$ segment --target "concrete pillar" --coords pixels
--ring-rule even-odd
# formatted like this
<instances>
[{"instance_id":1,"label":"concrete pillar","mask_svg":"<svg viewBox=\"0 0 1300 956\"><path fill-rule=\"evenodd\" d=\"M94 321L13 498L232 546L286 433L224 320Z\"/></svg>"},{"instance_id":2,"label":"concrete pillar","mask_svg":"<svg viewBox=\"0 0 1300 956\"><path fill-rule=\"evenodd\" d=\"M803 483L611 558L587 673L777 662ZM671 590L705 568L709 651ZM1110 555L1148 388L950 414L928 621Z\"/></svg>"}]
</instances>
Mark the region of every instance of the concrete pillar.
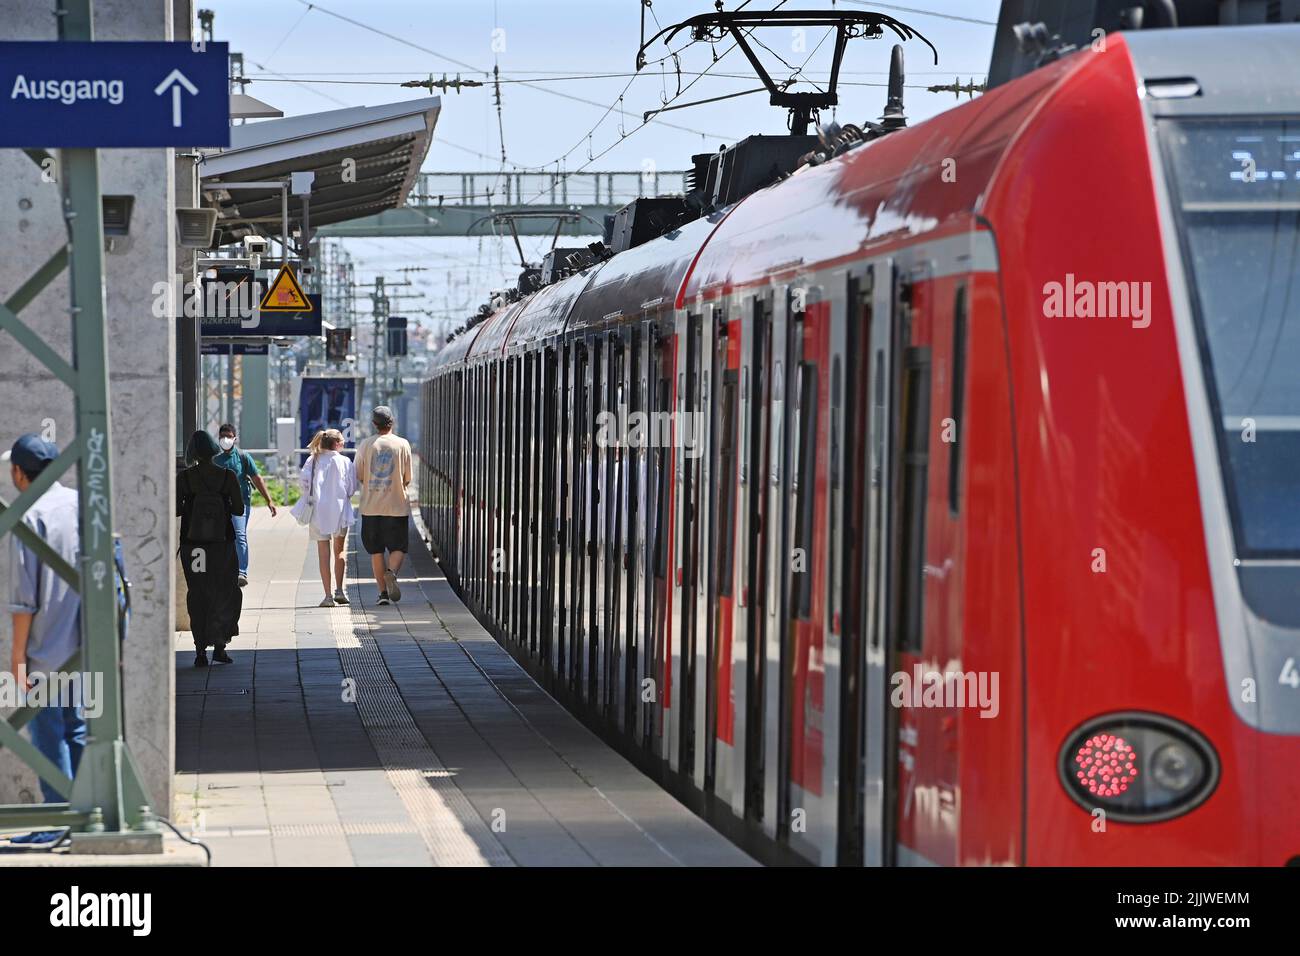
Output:
<instances>
[{"instance_id":1,"label":"concrete pillar","mask_svg":"<svg viewBox=\"0 0 1300 956\"><path fill-rule=\"evenodd\" d=\"M240 419L238 424L240 445L247 448L270 448L274 442L271 432L271 411L269 401L269 356L245 355L240 358L242 399Z\"/></svg>"},{"instance_id":2,"label":"concrete pillar","mask_svg":"<svg viewBox=\"0 0 1300 956\"><path fill-rule=\"evenodd\" d=\"M128 571L134 585L132 627L124 648L126 736L157 812L170 818L174 761L174 652L173 602L176 540L174 509L176 344L174 321L153 316L154 286L178 272L174 219L177 179L173 149L100 151L101 190L106 194L132 194L135 198L129 236L117 239L105 259L111 407L115 530L123 536ZM41 170L19 150L0 150L0 235L8 238L0 264L0 299L10 296L66 239L57 184L42 182ZM52 429L61 448L75 432L72 393L4 333L0 333L0 447L8 449L19 433ZM175 23L178 38L189 39L190 4L166 0L96 0L94 24L96 40L173 40L173 10L183 10L186 20ZM70 359L69 280L65 270L20 316L61 355ZM0 22L0 40L55 40L57 33L51 0L7 0ZM39 800L36 778L8 752L0 749L0 803ZM9 614L0 614L0 667L8 670L10 635ZM0 587L8 588L8 542L0 551ZM5 468L0 489L7 499L15 496Z\"/></svg>"}]
</instances>

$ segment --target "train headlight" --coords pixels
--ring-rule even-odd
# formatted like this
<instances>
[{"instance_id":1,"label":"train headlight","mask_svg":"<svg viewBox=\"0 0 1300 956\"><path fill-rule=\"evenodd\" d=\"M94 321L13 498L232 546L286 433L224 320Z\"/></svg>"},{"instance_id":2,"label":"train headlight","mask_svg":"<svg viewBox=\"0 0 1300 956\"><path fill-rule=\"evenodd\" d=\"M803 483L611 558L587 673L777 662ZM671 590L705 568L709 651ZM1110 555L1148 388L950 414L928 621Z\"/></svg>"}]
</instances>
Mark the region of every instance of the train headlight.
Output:
<instances>
[{"instance_id":1,"label":"train headlight","mask_svg":"<svg viewBox=\"0 0 1300 956\"><path fill-rule=\"evenodd\" d=\"M1110 819L1122 822L1155 822L1178 816L1196 807L1208 797L1218 782L1219 764L1213 748L1203 736L1189 726L1159 715L1133 712L1107 715L1087 722L1067 738L1059 756L1060 780L1070 796L1086 810L1103 809Z\"/></svg>"}]
</instances>

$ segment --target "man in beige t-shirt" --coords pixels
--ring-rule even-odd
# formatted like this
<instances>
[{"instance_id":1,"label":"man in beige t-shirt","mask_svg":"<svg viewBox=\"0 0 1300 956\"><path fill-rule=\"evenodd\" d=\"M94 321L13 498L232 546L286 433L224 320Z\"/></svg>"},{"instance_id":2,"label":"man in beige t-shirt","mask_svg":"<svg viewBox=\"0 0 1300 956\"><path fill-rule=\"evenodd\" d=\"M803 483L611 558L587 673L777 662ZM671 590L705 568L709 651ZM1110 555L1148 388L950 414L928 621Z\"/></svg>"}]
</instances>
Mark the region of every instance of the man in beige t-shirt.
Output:
<instances>
[{"instance_id":1,"label":"man in beige t-shirt","mask_svg":"<svg viewBox=\"0 0 1300 956\"><path fill-rule=\"evenodd\" d=\"M394 419L390 407L378 406L373 409L372 420L376 433L358 444L355 458L357 483L360 490L360 510L362 518L362 545L371 556L373 572L380 592L377 603L383 606L400 600L401 592L396 577L408 549L409 506L405 492L412 479L412 456L409 442L393 433Z\"/></svg>"}]
</instances>

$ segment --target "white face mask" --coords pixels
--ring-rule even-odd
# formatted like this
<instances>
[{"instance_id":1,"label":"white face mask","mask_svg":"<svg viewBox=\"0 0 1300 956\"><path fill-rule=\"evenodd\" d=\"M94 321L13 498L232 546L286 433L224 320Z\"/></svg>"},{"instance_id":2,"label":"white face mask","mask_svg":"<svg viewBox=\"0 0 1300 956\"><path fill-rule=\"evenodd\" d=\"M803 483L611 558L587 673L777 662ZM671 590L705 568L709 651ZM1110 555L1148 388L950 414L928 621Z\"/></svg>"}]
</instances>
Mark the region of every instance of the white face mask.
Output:
<instances>
[{"instance_id":1,"label":"white face mask","mask_svg":"<svg viewBox=\"0 0 1300 956\"><path fill-rule=\"evenodd\" d=\"M235 438L223 437L219 439L220 446L223 450L228 451L235 445Z\"/></svg>"}]
</instances>

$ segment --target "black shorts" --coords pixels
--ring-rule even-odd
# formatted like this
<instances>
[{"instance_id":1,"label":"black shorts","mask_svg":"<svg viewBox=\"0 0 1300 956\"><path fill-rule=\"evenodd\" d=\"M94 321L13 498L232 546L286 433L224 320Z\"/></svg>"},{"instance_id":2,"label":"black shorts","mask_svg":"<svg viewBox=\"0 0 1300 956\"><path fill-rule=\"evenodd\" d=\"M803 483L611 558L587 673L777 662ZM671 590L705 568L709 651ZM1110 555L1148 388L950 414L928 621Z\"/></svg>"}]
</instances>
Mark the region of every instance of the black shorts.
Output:
<instances>
[{"instance_id":1,"label":"black shorts","mask_svg":"<svg viewBox=\"0 0 1300 956\"><path fill-rule=\"evenodd\" d=\"M409 543L408 520L406 516L386 516L362 515L361 537L363 546L369 554L380 554L387 551L407 552Z\"/></svg>"}]
</instances>

